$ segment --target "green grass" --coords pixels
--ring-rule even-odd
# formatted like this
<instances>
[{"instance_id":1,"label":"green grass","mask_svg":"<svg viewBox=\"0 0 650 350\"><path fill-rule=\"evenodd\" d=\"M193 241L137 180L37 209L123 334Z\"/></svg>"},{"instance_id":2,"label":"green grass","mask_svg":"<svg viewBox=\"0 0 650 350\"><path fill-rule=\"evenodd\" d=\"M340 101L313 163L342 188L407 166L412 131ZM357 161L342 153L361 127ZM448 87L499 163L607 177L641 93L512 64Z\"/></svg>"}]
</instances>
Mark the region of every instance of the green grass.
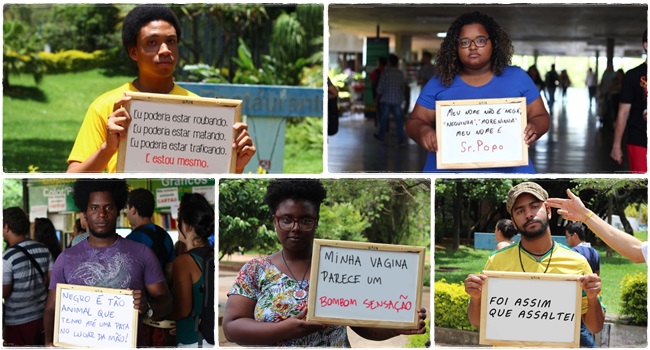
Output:
<instances>
[{"instance_id":1,"label":"green grass","mask_svg":"<svg viewBox=\"0 0 650 350\"><path fill-rule=\"evenodd\" d=\"M67 159L88 107L96 97L133 79L129 76L106 76L99 69L84 72L50 75L46 75L40 85L35 84L31 75L11 75L12 88L3 92L3 167L5 172L28 172L31 165L37 167L39 172L64 172L67 168ZM322 173L323 168L322 150L304 150L298 145L285 143L284 173Z\"/></svg>"},{"instance_id":2,"label":"green grass","mask_svg":"<svg viewBox=\"0 0 650 350\"><path fill-rule=\"evenodd\" d=\"M488 257L492 251L488 250L474 249L467 246L461 246L457 253L453 253L449 247L445 250L441 250L435 251L434 257L435 269L434 281L438 281L444 278L448 283L462 283L468 274L480 272L483 268ZM604 304L608 314L620 314L620 298L621 292L620 287L622 278L627 274L633 274L640 271L647 271L646 264L635 264L624 258L614 251L611 258L606 257L606 247L595 247L599 252L601 259L601 271L600 275L602 287L601 291ZM647 232L640 234L635 234L636 238L645 239Z\"/></svg>"}]
</instances>

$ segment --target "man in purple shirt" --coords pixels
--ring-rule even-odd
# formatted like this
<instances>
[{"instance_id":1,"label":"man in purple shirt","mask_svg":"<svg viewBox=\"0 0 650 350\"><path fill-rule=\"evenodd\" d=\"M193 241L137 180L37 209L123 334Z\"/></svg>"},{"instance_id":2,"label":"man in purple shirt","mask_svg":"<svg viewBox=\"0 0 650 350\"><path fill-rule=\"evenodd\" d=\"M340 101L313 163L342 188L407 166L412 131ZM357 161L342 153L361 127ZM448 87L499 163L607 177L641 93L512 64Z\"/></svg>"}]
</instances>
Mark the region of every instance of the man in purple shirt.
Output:
<instances>
[{"instance_id":1,"label":"man in purple shirt","mask_svg":"<svg viewBox=\"0 0 650 350\"><path fill-rule=\"evenodd\" d=\"M150 248L143 244L123 238L117 234L116 230L119 211L125 207L128 191L126 180L78 179L74 186L73 200L86 219L89 237L78 244L63 251L54 265L50 282L44 320L46 345L52 345L54 326L56 291L57 284L61 283L133 290L134 307L142 315L155 319L162 319L172 311L172 298L158 260ZM138 337L138 345L142 344L141 337Z\"/></svg>"}]
</instances>

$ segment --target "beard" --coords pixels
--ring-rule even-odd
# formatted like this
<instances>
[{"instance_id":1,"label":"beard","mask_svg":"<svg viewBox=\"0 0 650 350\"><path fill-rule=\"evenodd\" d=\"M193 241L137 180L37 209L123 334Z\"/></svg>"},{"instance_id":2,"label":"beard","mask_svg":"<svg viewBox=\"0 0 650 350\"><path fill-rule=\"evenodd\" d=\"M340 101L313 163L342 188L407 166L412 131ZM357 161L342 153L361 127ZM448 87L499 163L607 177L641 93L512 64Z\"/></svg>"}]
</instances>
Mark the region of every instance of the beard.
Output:
<instances>
[{"instance_id":1,"label":"beard","mask_svg":"<svg viewBox=\"0 0 650 350\"><path fill-rule=\"evenodd\" d=\"M98 232L94 230L90 227L88 227L88 233L94 237L102 239L111 237L112 236L117 235L115 228L111 230L101 230L105 232Z\"/></svg>"},{"instance_id":2,"label":"beard","mask_svg":"<svg viewBox=\"0 0 650 350\"><path fill-rule=\"evenodd\" d=\"M528 239L534 239L544 235L549 225L549 220L547 219L543 220L535 217L526 221L522 227L519 231L522 236ZM528 229L530 230L525 229L526 225L532 222L536 222L540 224L540 227L536 229Z\"/></svg>"}]
</instances>

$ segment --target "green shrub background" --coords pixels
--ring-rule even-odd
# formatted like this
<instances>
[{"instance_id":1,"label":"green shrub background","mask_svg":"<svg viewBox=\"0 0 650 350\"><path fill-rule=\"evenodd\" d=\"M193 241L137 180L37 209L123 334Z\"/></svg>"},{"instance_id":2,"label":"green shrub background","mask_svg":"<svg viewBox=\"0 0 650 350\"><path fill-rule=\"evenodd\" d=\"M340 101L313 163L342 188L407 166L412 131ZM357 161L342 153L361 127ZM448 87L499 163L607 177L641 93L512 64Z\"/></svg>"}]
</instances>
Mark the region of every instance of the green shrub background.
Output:
<instances>
[{"instance_id":1,"label":"green shrub background","mask_svg":"<svg viewBox=\"0 0 650 350\"><path fill-rule=\"evenodd\" d=\"M632 275L626 275L621 282L621 298L622 314L625 315L630 316L633 323L640 325L647 325L647 273L643 272L639 272Z\"/></svg>"},{"instance_id":2,"label":"green shrub background","mask_svg":"<svg viewBox=\"0 0 650 350\"><path fill-rule=\"evenodd\" d=\"M435 326L465 330L478 330L470 324L467 314L467 307L471 297L466 293L462 284L448 283L443 279L434 283L434 322Z\"/></svg>"}]
</instances>

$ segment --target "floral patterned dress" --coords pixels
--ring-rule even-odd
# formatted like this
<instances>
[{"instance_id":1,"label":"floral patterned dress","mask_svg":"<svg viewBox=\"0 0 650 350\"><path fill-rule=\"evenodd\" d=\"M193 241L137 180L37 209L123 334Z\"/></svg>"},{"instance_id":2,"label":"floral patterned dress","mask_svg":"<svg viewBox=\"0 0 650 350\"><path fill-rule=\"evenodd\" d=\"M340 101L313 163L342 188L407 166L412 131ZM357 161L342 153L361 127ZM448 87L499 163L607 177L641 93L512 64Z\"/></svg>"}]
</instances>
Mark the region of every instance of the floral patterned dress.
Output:
<instances>
[{"instance_id":1,"label":"floral patterned dress","mask_svg":"<svg viewBox=\"0 0 650 350\"><path fill-rule=\"evenodd\" d=\"M236 280L228 295L240 295L255 300L254 319L261 322L279 322L298 314L307 307L307 298L300 300L294 299L294 293L300 289L300 282L293 279L281 272L271 261L269 256L252 259L242 267ZM279 346L306 347L350 347L345 326L330 326L322 332L316 332L302 338L286 340L274 345ZM309 280L303 281L305 291L309 292Z\"/></svg>"}]
</instances>

